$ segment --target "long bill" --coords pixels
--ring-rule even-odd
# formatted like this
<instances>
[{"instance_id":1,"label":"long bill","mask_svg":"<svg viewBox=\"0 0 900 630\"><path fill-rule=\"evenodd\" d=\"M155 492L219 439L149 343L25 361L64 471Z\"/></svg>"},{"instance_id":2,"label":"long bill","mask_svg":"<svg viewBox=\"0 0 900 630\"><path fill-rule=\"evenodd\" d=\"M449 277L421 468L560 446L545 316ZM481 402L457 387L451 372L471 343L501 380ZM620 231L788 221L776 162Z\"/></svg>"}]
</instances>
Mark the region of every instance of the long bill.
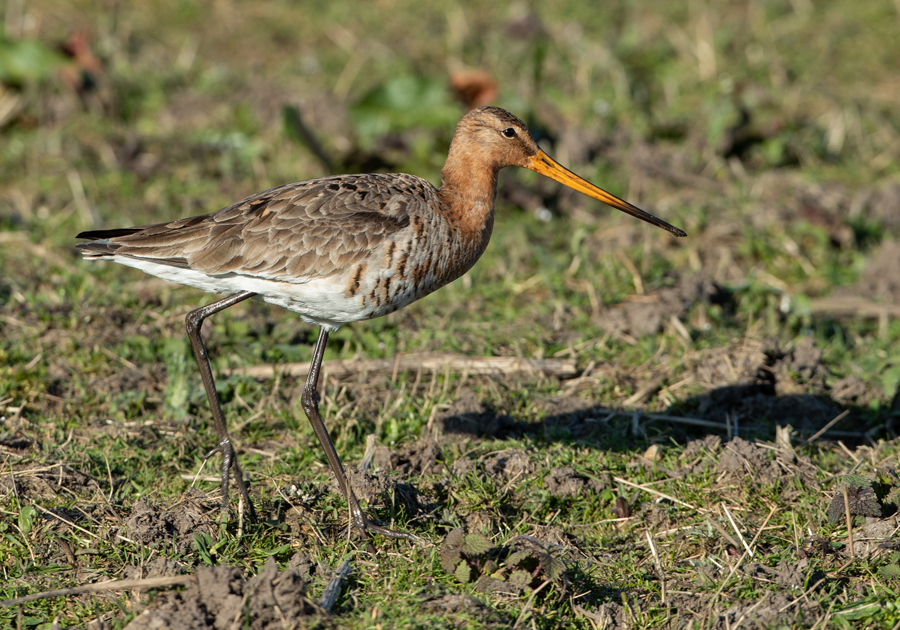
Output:
<instances>
[{"instance_id":1,"label":"long bill","mask_svg":"<svg viewBox=\"0 0 900 630\"><path fill-rule=\"evenodd\" d=\"M585 180L561 165L539 148L537 154L527 159L520 166L536 172L565 185L570 188L600 201L625 213L668 231L678 237L685 237L686 233L682 230L643 210L613 195Z\"/></svg>"}]
</instances>

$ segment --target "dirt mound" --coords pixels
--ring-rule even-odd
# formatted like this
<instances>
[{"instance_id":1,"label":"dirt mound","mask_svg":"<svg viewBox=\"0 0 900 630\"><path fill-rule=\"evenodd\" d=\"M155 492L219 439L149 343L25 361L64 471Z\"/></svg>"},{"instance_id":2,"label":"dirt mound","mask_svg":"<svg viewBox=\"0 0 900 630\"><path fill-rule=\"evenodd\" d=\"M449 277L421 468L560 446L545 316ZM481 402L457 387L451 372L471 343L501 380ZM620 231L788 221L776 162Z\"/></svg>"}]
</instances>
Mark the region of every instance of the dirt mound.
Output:
<instances>
[{"instance_id":1,"label":"dirt mound","mask_svg":"<svg viewBox=\"0 0 900 630\"><path fill-rule=\"evenodd\" d=\"M508 480L521 477L533 473L536 467L525 451L517 449L513 449L487 456L482 462L483 468L487 476L499 480Z\"/></svg>"},{"instance_id":2,"label":"dirt mound","mask_svg":"<svg viewBox=\"0 0 900 630\"><path fill-rule=\"evenodd\" d=\"M439 461L441 454L440 446L433 440L422 438L414 443L401 446L399 450L394 451L384 446L377 447L373 458L373 462L377 468L396 471L404 475L412 474L429 475L440 475L445 473L446 469L443 463Z\"/></svg>"},{"instance_id":3,"label":"dirt mound","mask_svg":"<svg viewBox=\"0 0 900 630\"><path fill-rule=\"evenodd\" d=\"M576 473L574 469L569 467L561 467L557 468L552 468L550 472L544 479L544 486L552 495L557 497L574 496L582 495L587 492L599 492L604 489L602 482Z\"/></svg>"},{"instance_id":4,"label":"dirt mound","mask_svg":"<svg viewBox=\"0 0 900 630\"><path fill-rule=\"evenodd\" d=\"M625 334L635 337L658 333L672 317L683 318L693 303L701 301L721 302L724 298L721 289L706 276L699 274L681 276L676 286L664 288L645 296L635 296L632 301L628 301L605 310L598 314L598 324L612 335L618 336Z\"/></svg>"},{"instance_id":5,"label":"dirt mound","mask_svg":"<svg viewBox=\"0 0 900 630\"><path fill-rule=\"evenodd\" d=\"M747 575L763 582L772 582L783 585L794 591L799 591L803 589L806 582L810 563L808 558L797 561L783 561L774 567L769 567L759 562L750 562L740 566L740 571ZM825 575L816 570L811 577L811 583L815 583Z\"/></svg>"},{"instance_id":6,"label":"dirt mound","mask_svg":"<svg viewBox=\"0 0 900 630\"><path fill-rule=\"evenodd\" d=\"M449 593L423 601L420 606L425 612L442 615L464 613L476 618L486 627L503 627L508 623L501 614L492 610L485 604L479 600L469 595Z\"/></svg>"},{"instance_id":7,"label":"dirt mound","mask_svg":"<svg viewBox=\"0 0 900 630\"><path fill-rule=\"evenodd\" d=\"M477 469L477 462L467 457L463 456L452 463L451 468L452 474L458 477L464 477L475 472Z\"/></svg>"},{"instance_id":8,"label":"dirt mound","mask_svg":"<svg viewBox=\"0 0 900 630\"><path fill-rule=\"evenodd\" d=\"M7 461L5 474L0 477L0 496L18 496L20 500L24 499L35 500L58 496L61 487L75 494L83 493L88 489L95 491L101 486L98 482L69 464L61 463L32 472L33 467L28 458L22 458L21 463L12 464ZM79 503L79 509L89 512L94 510L94 506L89 506L85 500ZM84 517L83 512L74 517L79 520ZM33 440L32 445L39 445L39 440ZM28 446L24 452L33 447Z\"/></svg>"},{"instance_id":9,"label":"dirt mound","mask_svg":"<svg viewBox=\"0 0 900 630\"><path fill-rule=\"evenodd\" d=\"M830 393L832 399L842 404L851 404L864 401L869 389L865 381L855 375L849 375L838 380L832 385Z\"/></svg>"},{"instance_id":10,"label":"dirt mound","mask_svg":"<svg viewBox=\"0 0 900 630\"><path fill-rule=\"evenodd\" d=\"M205 533L211 536L215 535L215 526L201 507L201 503L207 503L204 493L194 490L189 490L182 501L170 510L163 509L145 499L141 499L133 506L131 514L125 522L125 527L128 537L136 542L151 545L174 543L179 553L189 553L193 548L195 533ZM202 506L208 508L213 506Z\"/></svg>"},{"instance_id":11,"label":"dirt mound","mask_svg":"<svg viewBox=\"0 0 900 630\"><path fill-rule=\"evenodd\" d=\"M308 617L317 613L317 609L306 596L304 580L291 569L279 572L274 559L270 558L261 572L250 580L243 580L240 569L233 567L198 567L195 581L182 592L166 592L126 626L131 630L170 628L221 628L239 627L253 630L278 629L308 625Z\"/></svg>"},{"instance_id":12,"label":"dirt mound","mask_svg":"<svg viewBox=\"0 0 900 630\"><path fill-rule=\"evenodd\" d=\"M871 255L867 263L865 270L855 284L849 287L843 287L833 292L837 296L859 296L891 303L900 304L900 248L900 242L889 240L880 244Z\"/></svg>"},{"instance_id":13,"label":"dirt mound","mask_svg":"<svg viewBox=\"0 0 900 630\"><path fill-rule=\"evenodd\" d=\"M738 623L742 622L750 627L805 627L822 616L822 608L817 600L806 600L792 606L793 596L782 592L767 591L757 600L743 600L729 607L720 618L714 628L724 630L735 627Z\"/></svg>"},{"instance_id":14,"label":"dirt mound","mask_svg":"<svg viewBox=\"0 0 900 630\"><path fill-rule=\"evenodd\" d=\"M765 483L770 483L780 478L784 475L781 467L776 463L769 450L747 441L739 437L736 437L726 444L719 461L718 467L720 471L729 473L738 478L749 476Z\"/></svg>"},{"instance_id":15,"label":"dirt mound","mask_svg":"<svg viewBox=\"0 0 900 630\"><path fill-rule=\"evenodd\" d=\"M794 344L783 349L774 341L744 341L739 347L711 349L703 352L694 370L696 380L711 389L708 393L693 399L697 408L691 413L703 418L720 419L728 413L737 420L741 431L765 431L770 424L789 425L809 436L841 413L841 408L830 399L858 402L868 394L865 384L854 378L841 379L829 387L827 383L828 371L821 363L823 352L811 337L803 337Z\"/></svg>"},{"instance_id":16,"label":"dirt mound","mask_svg":"<svg viewBox=\"0 0 900 630\"><path fill-rule=\"evenodd\" d=\"M374 474L361 472L353 468L348 467L346 471L350 484L358 499L367 503L370 508L382 507L389 504L395 500L400 502L406 509L409 514L414 515L427 509L427 503L424 496L412 485L403 481L396 476L383 473ZM342 493L336 479L332 479L330 486L331 491L339 495Z\"/></svg>"}]
</instances>

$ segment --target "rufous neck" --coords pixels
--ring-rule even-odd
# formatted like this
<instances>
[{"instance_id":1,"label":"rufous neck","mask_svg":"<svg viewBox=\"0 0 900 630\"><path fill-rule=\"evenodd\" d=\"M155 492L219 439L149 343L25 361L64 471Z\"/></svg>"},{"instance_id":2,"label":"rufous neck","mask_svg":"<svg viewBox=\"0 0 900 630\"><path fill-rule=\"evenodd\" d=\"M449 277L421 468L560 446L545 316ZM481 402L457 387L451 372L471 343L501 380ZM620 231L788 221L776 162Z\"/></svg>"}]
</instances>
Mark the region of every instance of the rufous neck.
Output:
<instances>
[{"instance_id":1,"label":"rufous neck","mask_svg":"<svg viewBox=\"0 0 900 630\"><path fill-rule=\"evenodd\" d=\"M497 167L480 160L474 155L467 155L456 146L452 145L442 173L442 185L439 191L444 213L449 222L465 232L473 234L482 232L485 227L493 222L493 212L497 189Z\"/></svg>"}]
</instances>

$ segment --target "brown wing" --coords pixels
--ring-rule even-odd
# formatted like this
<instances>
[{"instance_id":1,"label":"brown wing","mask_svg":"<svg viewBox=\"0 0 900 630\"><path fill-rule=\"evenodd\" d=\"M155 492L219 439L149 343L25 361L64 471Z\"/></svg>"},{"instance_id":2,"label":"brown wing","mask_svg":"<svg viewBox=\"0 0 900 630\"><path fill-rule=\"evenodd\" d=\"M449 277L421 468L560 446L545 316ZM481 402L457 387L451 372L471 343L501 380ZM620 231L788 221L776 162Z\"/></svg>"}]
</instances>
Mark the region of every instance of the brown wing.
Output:
<instances>
[{"instance_id":1,"label":"brown wing","mask_svg":"<svg viewBox=\"0 0 900 630\"><path fill-rule=\"evenodd\" d=\"M356 264L383 241L409 225L411 216L425 205L436 202L436 190L426 181L410 175L387 175L375 174L331 177L290 184L264 191L212 214L143 227L81 233L77 236L94 240L77 245L92 256L122 255L194 269L211 274L237 272L277 279L327 276Z\"/></svg>"}]
</instances>

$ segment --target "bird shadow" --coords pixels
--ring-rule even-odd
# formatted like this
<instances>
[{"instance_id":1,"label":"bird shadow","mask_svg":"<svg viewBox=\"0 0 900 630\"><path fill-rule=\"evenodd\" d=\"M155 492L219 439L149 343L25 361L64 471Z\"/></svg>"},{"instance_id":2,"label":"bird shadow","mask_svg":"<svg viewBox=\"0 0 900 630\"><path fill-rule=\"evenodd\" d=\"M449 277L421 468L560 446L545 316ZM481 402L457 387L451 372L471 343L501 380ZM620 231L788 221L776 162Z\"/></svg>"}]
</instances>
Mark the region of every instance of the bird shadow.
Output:
<instances>
[{"instance_id":1,"label":"bird shadow","mask_svg":"<svg viewBox=\"0 0 900 630\"><path fill-rule=\"evenodd\" d=\"M843 404L824 394L776 394L773 387L763 384L737 384L724 386L677 402L661 413L630 409L615 409L603 404L579 403L570 398L547 401L547 414L537 420L520 420L498 412L488 405L464 403L458 412L453 407L435 421L436 433L448 438L515 439L529 437L540 442L564 442L621 452L665 441L681 444L712 434L728 439L737 436L747 439L770 441L775 438L777 429L790 426L795 443L818 440L840 440L850 447L896 437L894 426L900 410L887 407L877 410L865 406Z\"/></svg>"}]
</instances>

